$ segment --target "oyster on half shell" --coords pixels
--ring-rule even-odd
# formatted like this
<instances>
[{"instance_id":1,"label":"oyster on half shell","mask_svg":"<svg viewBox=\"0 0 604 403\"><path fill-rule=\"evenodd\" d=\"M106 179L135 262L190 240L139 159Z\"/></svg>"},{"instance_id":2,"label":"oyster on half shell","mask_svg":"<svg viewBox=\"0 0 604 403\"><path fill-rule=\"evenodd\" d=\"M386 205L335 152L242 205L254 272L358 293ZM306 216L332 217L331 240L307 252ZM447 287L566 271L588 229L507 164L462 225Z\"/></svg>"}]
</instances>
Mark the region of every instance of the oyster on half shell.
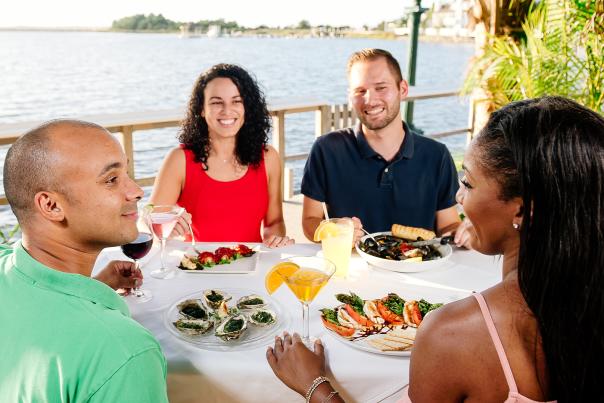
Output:
<instances>
[{"instance_id":1,"label":"oyster on half shell","mask_svg":"<svg viewBox=\"0 0 604 403\"><path fill-rule=\"evenodd\" d=\"M239 314L228 318L217 327L215 331L215 335L225 341L233 340L237 339L244 333L247 328L247 321L244 315Z\"/></svg>"},{"instance_id":2,"label":"oyster on half shell","mask_svg":"<svg viewBox=\"0 0 604 403\"><path fill-rule=\"evenodd\" d=\"M249 316L249 322L257 326L270 326L276 322L276 314L271 310L261 308L252 312Z\"/></svg>"},{"instance_id":3,"label":"oyster on half shell","mask_svg":"<svg viewBox=\"0 0 604 403\"><path fill-rule=\"evenodd\" d=\"M254 309L261 308L266 306L266 302L264 298L256 294L244 296L238 300L236 305L240 309Z\"/></svg>"},{"instance_id":4,"label":"oyster on half shell","mask_svg":"<svg viewBox=\"0 0 604 403\"><path fill-rule=\"evenodd\" d=\"M210 317L210 315L207 308L202 304L200 300L194 299L190 299L183 301L177 305L178 310L181 315L186 319L195 320L208 320Z\"/></svg>"},{"instance_id":5,"label":"oyster on half shell","mask_svg":"<svg viewBox=\"0 0 604 403\"><path fill-rule=\"evenodd\" d=\"M229 301L232 297L228 294L222 291L218 290L211 289L209 290L205 290L203 293L206 304L211 308L215 310L219 308L223 302Z\"/></svg>"},{"instance_id":6,"label":"oyster on half shell","mask_svg":"<svg viewBox=\"0 0 604 403\"><path fill-rule=\"evenodd\" d=\"M209 320L198 320L184 319L180 319L172 323L178 331L186 335L191 336L197 336L206 333L213 326L213 322Z\"/></svg>"}]
</instances>

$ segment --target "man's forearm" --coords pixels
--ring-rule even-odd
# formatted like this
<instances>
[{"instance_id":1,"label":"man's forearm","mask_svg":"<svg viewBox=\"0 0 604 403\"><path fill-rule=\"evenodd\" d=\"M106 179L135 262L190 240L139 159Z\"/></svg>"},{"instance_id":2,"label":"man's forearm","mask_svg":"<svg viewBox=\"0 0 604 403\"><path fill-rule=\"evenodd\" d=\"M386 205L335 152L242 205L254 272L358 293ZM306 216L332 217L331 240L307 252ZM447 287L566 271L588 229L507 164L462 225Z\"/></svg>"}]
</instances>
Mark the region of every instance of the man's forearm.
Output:
<instances>
[{"instance_id":1,"label":"man's forearm","mask_svg":"<svg viewBox=\"0 0 604 403\"><path fill-rule=\"evenodd\" d=\"M456 221L458 222L453 222L449 224L437 229L437 235L440 236L445 236L455 232L461 223L461 221Z\"/></svg>"},{"instance_id":2,"label":"man's forearm","mask_svg":"<svg viewBox=\"0 0 604 403\"><path fill-rule=\"evenodd\" d=\"M322 218L316 217L304 217L303 220L302 224L304 233L308 240L313 241L314 243L314 239L313 239L316 228L317 228L322 220Z\"/></svg>"}]
</instances>

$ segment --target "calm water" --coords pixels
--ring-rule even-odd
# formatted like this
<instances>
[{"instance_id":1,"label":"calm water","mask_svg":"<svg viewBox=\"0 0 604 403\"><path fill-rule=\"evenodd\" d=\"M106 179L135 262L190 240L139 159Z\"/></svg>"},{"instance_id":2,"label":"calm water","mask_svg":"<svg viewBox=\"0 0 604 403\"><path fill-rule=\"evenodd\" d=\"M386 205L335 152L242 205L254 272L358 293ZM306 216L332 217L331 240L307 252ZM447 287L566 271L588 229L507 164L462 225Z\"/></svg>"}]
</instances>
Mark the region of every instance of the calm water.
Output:
<instances>
[{"instance_id":1,"label":"calm water","mask_svg":"<svg viewBox=\"0 0 604 403\"><path fill-rule=\"evenodd\" d=\"M311 99L334 103L345 103L347 91L345 68L347 59L353 51L367 47L378 47L391 51L405 70L408 42L359 39L315 39L203 38L181 39L174 35L73 32L0 32L0 124L63 117L75 117L93 114L184 108L195 80L202 71L214 64L224 62L239 64L255 74L269 101L281 102L290 99ZM422 43L418 52L417 86L422 90L449 90L459 88L473 50L473 44ZM416 102L414 122L427 133L467 126L468 105L455 98ZM155 175L168 148L176 144L176 128L135 134L136 168L137 176ZM287 149L288 154L308 151L314 137L314 114L291 115L286 119ZM465 134L443 140L455 155L461 154L464 146ZM300 180L303 161L289 165L295 169L297 187ZM4 160L5 148L0 150L0 163ZM0 223L10 219L4 214L0 214Z\"/></svg>"}]
</instances>

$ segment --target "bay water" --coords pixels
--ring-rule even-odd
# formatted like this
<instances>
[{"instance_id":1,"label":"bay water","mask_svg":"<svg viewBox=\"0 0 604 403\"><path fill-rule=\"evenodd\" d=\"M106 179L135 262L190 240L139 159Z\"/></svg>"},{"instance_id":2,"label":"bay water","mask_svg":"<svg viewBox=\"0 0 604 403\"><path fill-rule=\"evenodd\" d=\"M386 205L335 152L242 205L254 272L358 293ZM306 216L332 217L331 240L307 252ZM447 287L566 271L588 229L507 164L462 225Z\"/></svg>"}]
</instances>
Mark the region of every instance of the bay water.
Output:
<instances>
[{"instance_id":1,"label":"bay water","mask_svg":"<svg viewBox=\"0 0 604 403\"><path fill-rule=\"evenodd\" d=\"M316 100L331 104L347 102L346 62L351 53L362 48L375 47L388 50L398 59L405 75L409 40L387 40L332 38L180 38L176 35L97 32L0 31L0 124L67 117L79 117L96 114L150 111L176 108L185 109L194 83L199 74L212 65L225 62L239 64L255 75L270 103L284 103L305 100ZM419 42L415 92L456 90L460 87L473 52L473 43ZM456 97L415 102L414 124L426 133L462 128L468 126L468 103ZM155 175L167 150L177 145L178 127L135 133L135 169L137 177ZM286 116L286 154L308 152L314 139L314 113ZM456 158L463 153L466 139L465 134L442 138ZM295 187L299 190L303 161L288 163L295 171ZM0 225L14 220L4 207L0 216ZM7 146L0 148L0 163L4 161Z\"/></svg>"}]
</instances>

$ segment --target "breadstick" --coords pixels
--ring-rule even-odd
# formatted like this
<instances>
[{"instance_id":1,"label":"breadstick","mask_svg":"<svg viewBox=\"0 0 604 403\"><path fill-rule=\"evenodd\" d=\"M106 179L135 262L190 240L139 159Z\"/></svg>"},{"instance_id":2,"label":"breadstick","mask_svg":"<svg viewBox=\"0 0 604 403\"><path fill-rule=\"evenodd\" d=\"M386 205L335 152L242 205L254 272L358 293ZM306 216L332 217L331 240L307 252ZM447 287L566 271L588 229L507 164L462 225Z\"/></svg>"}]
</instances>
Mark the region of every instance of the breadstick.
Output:
<instances>
[{"instance_id":1,"label":"breadstick","mask_svg":"<svg viewBox=\"0 0 604 403\"><path fill-rule=\"evenodd\" d=\"M397 224L393 224L391 230L392 234L397 237L412 241L417 241L420 237L422 241L423 240L428 240L433 239L436 235L434 232L426 229L414 227L405 226Z\"/></svg>"}]
</instances>

